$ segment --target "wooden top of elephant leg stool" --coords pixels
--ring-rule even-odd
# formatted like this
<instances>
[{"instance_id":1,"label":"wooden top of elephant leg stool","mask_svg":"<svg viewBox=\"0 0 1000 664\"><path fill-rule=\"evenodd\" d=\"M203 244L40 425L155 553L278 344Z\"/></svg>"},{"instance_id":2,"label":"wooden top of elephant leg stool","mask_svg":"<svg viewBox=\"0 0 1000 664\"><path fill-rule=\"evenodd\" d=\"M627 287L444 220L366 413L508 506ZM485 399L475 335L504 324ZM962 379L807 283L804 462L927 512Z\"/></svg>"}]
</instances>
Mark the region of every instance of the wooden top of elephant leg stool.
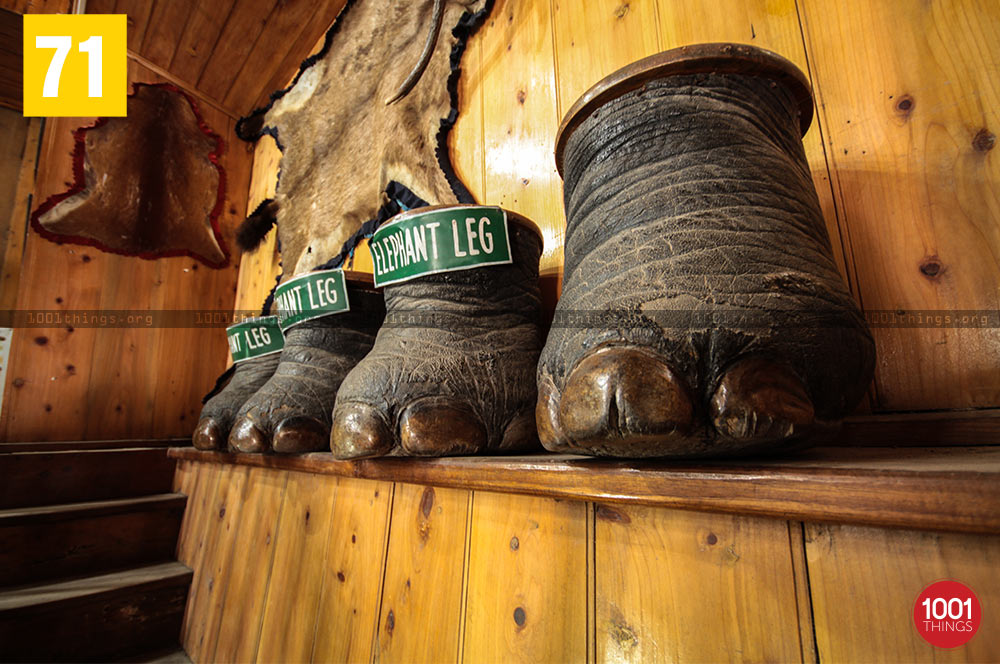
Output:
<instances>
[{"instance_id":1,"label":"wooden top of elephant leg stool","mask_svg":"<svg viewBox=\"0 0 1000 664\"><path fill-rule=\"evenodd\" d=\"M653 80L671 76L703 73L736 74L767 77L787 87L795 97L799 108L801 132L803 136L812 122L813 101L810 83L804 74L794 63L771 51L744 44L722 43L707 43L679 47L644 58L617 70L594 85L576 101L563 118L556 137L555 157L558 170L562 174L563 154L567 140L572 131L601 106Z\"/></svg>"}]
</instances>

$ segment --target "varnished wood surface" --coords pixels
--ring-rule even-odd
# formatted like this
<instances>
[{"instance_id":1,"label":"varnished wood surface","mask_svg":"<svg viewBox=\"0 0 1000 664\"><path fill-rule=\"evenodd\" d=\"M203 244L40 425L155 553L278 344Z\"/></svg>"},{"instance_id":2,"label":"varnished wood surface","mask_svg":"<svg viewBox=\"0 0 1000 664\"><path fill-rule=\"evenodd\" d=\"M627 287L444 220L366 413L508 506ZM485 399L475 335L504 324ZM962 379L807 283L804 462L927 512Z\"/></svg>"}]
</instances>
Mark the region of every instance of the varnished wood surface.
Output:
<instances>
[{"instance_id":1,"label":"varnished wood surface","mask_svg":"<svg viewBox=\"0 0 1000 664\"><path fill-rule=\"evenodd\" d=\"M178 483L193 492L180 543L181 551L199 550L204 585L217 600L189 606L183 643L194 663L220 661L219 651L241 651L240 661L666 662L671 661L935 661L934 657L985 662L1000 646L1000 630L992 629L986 615L973 646L943 654L924 645L908 616L918 589L945 575L971 583L986 607L1000 591L995 573L1000 537L814 523L635 504L599 503L306 473L278 468L251 468L252 499L224 505L231 518L216 536L209 532L220 520L219 469L236 467L186 459L179 463Z\"/></svg>"},{"instance_id":2,"label":"varnished wood surface","mask_svg":"<svg viewBox=\"0 0 1000 664\"><path fill-rule=\"evenodd\" d=\"M0 538L9 544L0 549L0 586L16 585L43 580L98 573L103 571L170 560L173 556L186 499L182 494L159 494L137 498L7 510L0 510Z\"/></svg>"},{"instance_id":3,"label":"varnished wood surface","mask_svg":"<svg viewBox=\"0 0 1000 664\"><path fill-rule=\"evenodd\" d=\"M178 328L92 327L80 320L63 320L49 327L19 327L14 330L0 425L0 441L52 441L90 439L188 437L196 421L202 396L210 389L228 361L223 327L195 326ZM52 315L76 312L91 316L102 311L144 313L148 310L231 311L238 272L238 253L228 267L214 271L189 258L177 257L152 261L103 253L87 246L53 244L22 226L17 240L24 243L19 275L3 273L4 298L9 298L8 285L15 287L13 307L28 311L47 311ZM203 119L226 141L221 163L226 172L226 198L219 224L228 247L234 251L234 230L245 213L253 150L234 136L235 120L212 108L201 104ZM87 118L56 118L47 120L39 156L33 194L33 208L50 195L64 191L71 178L72 129L88 122ZM132 62L128 68L130 82L162 82L161 78ZM178 362L178 358L190 356L197 348L197 360Z\"/></svg>"},{"instance_id":4,"label":"varnished wood surface","mask_svg":"<svg viewBox=\"0 0 1000 664\"><path fill-rule=\"evenodd\" d=\"M0 509L101 500L170 492L175 464L164 449L134 448L126 449L50 452L25 452L0 455Z\"/></svg>"},{"instance_id":5,"label":"varnished wood surface","mask_svg":"<svg viewBox=\"0 0 1000 664\"><path fill-rule=\"evenodd\" d=\"M427 460L395 458L341 462L322 452L293 457L204 452L191 448L171 448L170 455L176 459L235 464L446 487L527 494L615 503L628 503L741 514L752 514L813 521L827 521L964 532L1000 533L1000 447L974 448L824 448L778 459L688 463L629 462L556 455L517 457L459 457Z\"/></svg>"},{"instance_id":6,"label":"varnished wood surface","mask_svg":"<svg viewBox=\"0 0 1000 664\"><path fill-rule=\"evenodd\" d=\"M127 14L128 18L128 48L146 61L173 74L186 86L197 90L231 111L238 118L264 102L270 93L283 87L345 4L345 0L222 0L213 3L200 0L88 0L87 13Z\"/></svg>"}]
</instances>

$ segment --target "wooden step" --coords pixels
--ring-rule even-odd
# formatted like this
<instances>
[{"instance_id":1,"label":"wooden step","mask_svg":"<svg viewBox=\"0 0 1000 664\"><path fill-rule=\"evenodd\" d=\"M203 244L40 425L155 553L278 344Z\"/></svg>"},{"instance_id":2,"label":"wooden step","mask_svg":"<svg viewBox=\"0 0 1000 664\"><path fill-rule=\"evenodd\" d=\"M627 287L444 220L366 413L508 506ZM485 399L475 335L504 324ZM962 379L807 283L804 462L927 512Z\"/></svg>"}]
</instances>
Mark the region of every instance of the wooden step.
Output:
<instances>
[{"instance_id":1,"label":"wooden step","mask_svg":"<svg viewBox=\"0 0 1000 664\"><path fill-rule=\"evenodd\" d=\"M142 497L27 508L17 508L0 511L0 541L7 543L0 550L0 586L30 583L63 577L102 573L109 570L170 560L174 558L178 534L187 498L183 494L165 493Z\"/></svg>"},{"instance_id":2,"label":"wooden step","mask_svg":"<svg viewBox=\"0 0 1000 664\"><path fill-rule=\"evenodd\" d=\"M77 441L25 442L12 442L0 443L0 454L19 452L42 452L96 450L101 449L116 449L146 447L165 447L190 445L190 439L130 439L128 440Z\"/></svg>"},{"instance_id":3,"label":"wooden step","mask_svg":"<svg viewBox=\"0 0 1000 664\"><path fill-rule=\"evenodd\" d=\"M139 655L135 655L121 660L122 664L192 664L192 661L180 646L151 652L145 652Z\"/></svg>"},{"instance_id":4,"label":"wooden step","mask_svg":"<svg viewBox=\"0 0 1000 664\"><path fill-rule=\"evenodd\" d=\"M44 452L18 452L0 455L0 509L5 509L114 499L171 492L175 462L167 457L167 448L141 448Z\"/></svg>"},{"instance_id":5,"label":"wooden step","mask_svg":"<svg viewBox=\"0 0 1000 664\"><path fill-rule=\"evenodd\" d=\"M169 562L94 576L0 590L0 661L86 661L105 660L176 646L192 574L190 569L178 562Z\"/></svg>"}]
</instances>

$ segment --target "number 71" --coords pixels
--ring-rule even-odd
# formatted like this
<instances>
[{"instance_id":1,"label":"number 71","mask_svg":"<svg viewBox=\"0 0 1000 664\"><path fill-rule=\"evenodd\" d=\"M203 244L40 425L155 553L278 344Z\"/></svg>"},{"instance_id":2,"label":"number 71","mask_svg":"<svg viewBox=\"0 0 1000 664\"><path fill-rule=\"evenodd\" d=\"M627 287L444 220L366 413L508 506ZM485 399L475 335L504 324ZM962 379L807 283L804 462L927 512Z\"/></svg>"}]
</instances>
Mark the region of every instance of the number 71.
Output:
<instances>
[{"instance_id":1,"label":"number 71","mask_svg":"<svg viewBox=\"0 0 1000 664\"><path fill-rule=\"evenodd\" d=\"M70 36L60 36L40 35L35 38L35 48L50 48L55 49L55 53L49 65L44 82L42 97L58 97L59 84L62 71L66 58L71 48L72 40ZM92 36L78 45L79 52L87 53L88 59L88 97L102 97L102 36Z\"/></svg>"}]
</instances>

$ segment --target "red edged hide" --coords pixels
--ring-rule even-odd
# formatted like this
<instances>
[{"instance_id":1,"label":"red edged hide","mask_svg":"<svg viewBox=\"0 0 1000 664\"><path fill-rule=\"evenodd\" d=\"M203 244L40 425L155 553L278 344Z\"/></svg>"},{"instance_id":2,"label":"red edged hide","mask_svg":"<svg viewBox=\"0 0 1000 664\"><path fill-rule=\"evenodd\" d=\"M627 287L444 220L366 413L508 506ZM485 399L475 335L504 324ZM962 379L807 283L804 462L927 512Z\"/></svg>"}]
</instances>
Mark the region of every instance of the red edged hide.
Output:
<instances>
[{"instance_id":1,"label":"red edged hide","mask_svg":"<svg viewBox=\"0 0 1000 664\"><path fill-rule=\"evenodd\" d=\"M224 142L203 121L192 99L172 85L135 84L124 118L101 118L92 126L76 129L73 159L75 180L70 189L45 201L31 216L34 229L51 241L90 245L105 251L149 259L186 254L216 269L227 265L229 255L218 228L218 218L224 206L224 172L218 161Z\"/></svg>"}]
</instances>

